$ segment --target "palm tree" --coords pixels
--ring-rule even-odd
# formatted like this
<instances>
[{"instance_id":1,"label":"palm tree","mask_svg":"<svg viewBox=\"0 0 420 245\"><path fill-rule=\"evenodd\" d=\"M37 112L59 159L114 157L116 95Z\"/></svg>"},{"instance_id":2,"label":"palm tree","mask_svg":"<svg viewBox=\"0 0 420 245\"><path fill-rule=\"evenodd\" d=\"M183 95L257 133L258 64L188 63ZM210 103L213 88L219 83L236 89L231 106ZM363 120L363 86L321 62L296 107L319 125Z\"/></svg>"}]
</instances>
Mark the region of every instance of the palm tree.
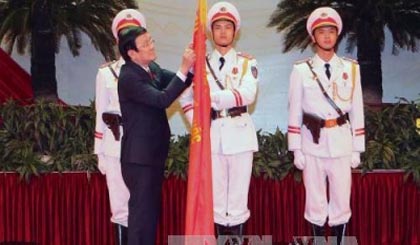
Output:
<instances>
[{"instance_id":1,"label":"palm tree","mask_svg":"<svg viewBox=\"0 0 420 245\"><path fill-rule=\"evenodd\" d=\"M77 56L82 45L81 36L83 32L90 38L94 47L102 53L107 61L115 58L114 46L115 42L110 27L114 16L121 10L127 8L137 8L136 0L21 0L0 0L0 43L5 47L5 51L10 54L15 47L20 55L30 50L31 58L31 68L32 82L35 98L45 98L51 100L57 100L57 87L55 63L55 54L59 52L60 40L64 35L73 56Z\"/></svg>"},{"instance_id":2,"label":"palm tree","mask_svg":"<svg viewBox=\"0 0 420 245\"><path fill-rule=\"evenodd\" d=\"M305 50L311 43L306 31L306 21L310 13L315 9L322 6L330 6L338 11L343 20L343 30L339 41L346 37L346 52L352 52L357 46L357 56L361 70L362 85L364 93L364 99L366 103L381 103L383 94L382 85L381 54L384 48L385 32L385 27L389 30L392 36L393 44L393 54L396 55L400 49L404 49L414 52L418 51L417 49L420 36L420 0L340 0L336 1L332 0L322 0L318 1L308 0L283 0L278 4L276 9L271 16L268 27L276 27L278 32L285 32L284 47L283 52L287 52L295 48Z\"/></svg>"}]
</instances>

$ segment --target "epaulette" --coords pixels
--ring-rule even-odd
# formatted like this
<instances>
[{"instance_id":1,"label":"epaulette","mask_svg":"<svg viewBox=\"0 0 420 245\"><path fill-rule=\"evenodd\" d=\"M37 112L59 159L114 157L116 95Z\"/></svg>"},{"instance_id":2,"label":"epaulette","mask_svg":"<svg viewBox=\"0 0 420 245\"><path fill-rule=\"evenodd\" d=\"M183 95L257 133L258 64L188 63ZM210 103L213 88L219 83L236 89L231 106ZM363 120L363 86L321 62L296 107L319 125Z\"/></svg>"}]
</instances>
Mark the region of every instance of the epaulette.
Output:
<instances>
[{"instance_id":1,"label":"epaulette","mask_svg":"<svg viewBox=\"0 0 420 245\"><path fill-rule=\"evenodd\" d=\"M311 60L311 58L310 57L300 60L296 61L294 64L296 65L304 63Z\"/></svg>"},{"instance_id":2,"label":"epaulette","mask_svg":"<svg viewBox=\"0 0 420 245\"><path fill-rule=\"evenodd\" d=\"M353 63L358 64L358 61L347 57L343 57L341 58L345 60L348 61L349 61Z\"/></svg>"},{"instance_id":3,"label":"epaulette","mask_svg":"<svg viewBox=\"0 0 420 245\"><path fill-rule=\"evenodd\" d=\"M114 61L107 62L101 65L100 68L104 68L107 67L112 64L118 61L116 60L112 60Z\"/></svg>"},{"instance_id":4,"label":"epaulette","mask_svg":"<svg viewBox=\"0 0 420 245\"><path fill-rule=\"evenodd\" d=\"M251 55L246 53L240 52L238 52L237 55L244 58L252 60L250 59L254 59L254 56Z\"/></svg>"}]
</instances>

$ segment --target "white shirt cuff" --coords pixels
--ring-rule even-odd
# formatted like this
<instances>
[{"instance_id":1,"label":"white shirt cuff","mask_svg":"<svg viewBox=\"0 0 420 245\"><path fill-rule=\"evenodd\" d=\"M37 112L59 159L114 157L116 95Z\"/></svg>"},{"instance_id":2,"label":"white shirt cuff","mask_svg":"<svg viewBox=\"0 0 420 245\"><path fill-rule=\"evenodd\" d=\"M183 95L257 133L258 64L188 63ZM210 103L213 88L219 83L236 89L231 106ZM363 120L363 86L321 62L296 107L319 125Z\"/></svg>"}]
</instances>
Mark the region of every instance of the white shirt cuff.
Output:
<instances>
[{"instance_id":1,"label":"white shirt cuff","mask_svg":"<svg viewBox=\"0 0 420 245\"><path fill-rule=\"evenodd\" d=\"M177 71L176 75L184 82L185 82L187 78L188 77L184 75L181 71Z\"/></svg>"}]
</instances>

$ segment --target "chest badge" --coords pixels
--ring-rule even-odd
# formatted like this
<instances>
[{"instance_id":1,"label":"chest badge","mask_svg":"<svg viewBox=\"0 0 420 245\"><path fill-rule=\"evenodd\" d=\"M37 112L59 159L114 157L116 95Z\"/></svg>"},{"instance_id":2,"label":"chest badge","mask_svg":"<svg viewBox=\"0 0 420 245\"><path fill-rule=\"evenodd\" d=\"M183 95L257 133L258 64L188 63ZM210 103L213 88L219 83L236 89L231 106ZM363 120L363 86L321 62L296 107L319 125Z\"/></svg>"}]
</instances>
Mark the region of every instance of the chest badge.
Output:
<instances>
[{"instance_id":1,"label":"chest badge","mask_svg":"<svg viewBox=\"0 0 420 245\"><path fill-rule=\"evenodd\" d=\"M238 73L238 68L237 67L233 67L232 72L233 75L237 75Z\"/></svg>"},{"instance_id":2,"label":"chest badge","mask_svg":"<svg viewBox=\"0 0 420 245\"><path fill-rule=\"evenodd\" d=\"M346 80L348 79L348 75L345 71L342 76L343 79Z\"/></svg>"}]
</instances>

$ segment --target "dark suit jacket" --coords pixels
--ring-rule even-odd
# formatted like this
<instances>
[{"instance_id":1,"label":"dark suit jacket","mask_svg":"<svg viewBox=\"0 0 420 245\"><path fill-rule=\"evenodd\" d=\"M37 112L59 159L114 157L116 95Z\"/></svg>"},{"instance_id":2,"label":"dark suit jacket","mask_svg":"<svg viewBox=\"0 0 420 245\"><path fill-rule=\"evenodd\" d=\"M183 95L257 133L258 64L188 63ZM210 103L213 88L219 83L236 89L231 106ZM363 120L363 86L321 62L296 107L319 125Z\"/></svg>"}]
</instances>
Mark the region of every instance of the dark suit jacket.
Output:
<instances>
[{"instance_id":1,"label":"dark suit jacket","mask_svg":"<svg viewBox=\"0 0 420 245\"><path fill-rule=\"evenodd\" d=\"M142 164L147 165L162 165L157 167L163 167L168 152L170 136L170 130L165 109L174 101L191 82L191 77L190 75L185 83L172 72L160 68L159 65L153 62L149 65L152 75L151 75L138 65L132 62L127 62L121 69L118 85L118 91L123 123L123 132L121 152L121 162Z\"/></svg>"}]
</instances>

